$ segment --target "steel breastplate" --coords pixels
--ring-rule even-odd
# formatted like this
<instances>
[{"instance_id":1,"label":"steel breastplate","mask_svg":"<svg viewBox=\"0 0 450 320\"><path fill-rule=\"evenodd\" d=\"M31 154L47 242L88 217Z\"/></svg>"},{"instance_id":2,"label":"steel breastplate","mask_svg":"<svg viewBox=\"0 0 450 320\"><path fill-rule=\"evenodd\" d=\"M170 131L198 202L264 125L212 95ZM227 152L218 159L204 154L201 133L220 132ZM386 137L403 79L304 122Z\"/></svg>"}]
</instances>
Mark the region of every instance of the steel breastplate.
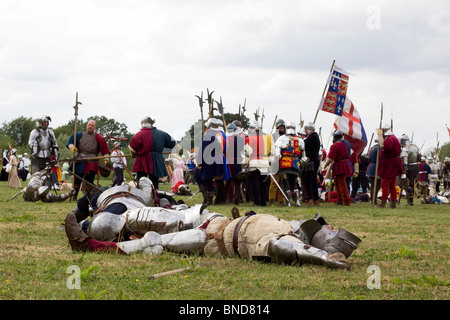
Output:
<instances>
[{"instance_id":1,"label":"steel breastplate","mask_svg":"<svg viewBox=\"0 0 450 320\"><path fill-rule=\"evenodd\" d=\"M95 157L98 153L98 143L96 139L96 134L90 134L85 131L85 132L82 133L82 136L78 144L78 150L80 159L81 158Z\"/></svg>"}]
</instances>

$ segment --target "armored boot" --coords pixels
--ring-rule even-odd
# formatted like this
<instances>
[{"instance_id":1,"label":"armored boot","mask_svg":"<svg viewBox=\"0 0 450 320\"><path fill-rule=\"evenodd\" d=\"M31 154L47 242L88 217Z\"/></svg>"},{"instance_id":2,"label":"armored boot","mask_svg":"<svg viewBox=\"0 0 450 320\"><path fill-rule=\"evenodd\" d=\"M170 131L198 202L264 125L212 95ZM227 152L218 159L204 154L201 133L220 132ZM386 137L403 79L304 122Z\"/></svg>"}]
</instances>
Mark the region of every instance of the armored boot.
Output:
<instances>
[{"instance_id":1,"label":"armored boot","mask_svg":"<svg viewBox=\"0 0 450 320\"><path fill-rule=\"evenodd\" d=\"M303 243L286 240L284 239L272 238L269 243L268 252L273 262L292 264L297 263L301 265L307 263L305 264L323 265L329 268L336 269L348 269L349 265L343 253L338 252L331 254L325 251Z\"/></svg>"},{"instance_id":2,"label":"armored boot","mask_svg":"<svg viewBox=\"0 0 450 320\"><path fill-rule=\"evenodd\" d=\"M81 229L74 214L72 212L67 215L65 222L65 229L67 237L68 237L69 243L73 251L89 251L86 240L89 238L87 236Z\"/></svg>"},{"instance_id":3,"label":"armored boot","mask_svg":"<svg viewBox=\"0 0 450 320\"><path fill-rule=\"evenodd\" d=\"M298 208L299 207L301 206L300 199L300 191L297 189L295 189L292 195L293 195L293 200L294 198L295 204Z\"/></svg>"}]
</instances>

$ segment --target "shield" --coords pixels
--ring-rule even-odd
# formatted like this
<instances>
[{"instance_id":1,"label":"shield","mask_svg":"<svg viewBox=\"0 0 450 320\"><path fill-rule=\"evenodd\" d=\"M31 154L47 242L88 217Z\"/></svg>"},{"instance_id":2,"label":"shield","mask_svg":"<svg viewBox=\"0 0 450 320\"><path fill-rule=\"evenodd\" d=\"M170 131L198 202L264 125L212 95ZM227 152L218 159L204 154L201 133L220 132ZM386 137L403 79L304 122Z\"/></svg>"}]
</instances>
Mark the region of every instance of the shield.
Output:
<instances>
[{"instance_id":1,"label":"shield","mask_svg":"<svg viewBox=\"0 0 450 320\"><path fill-rule=\"evenodd\" d=\"M112 164L108 163L104 164L105 163L100 163L99 166L99 171L101 176L105 178L109 177L110 174L113 169Z\"/></svg>"}]
</instances>

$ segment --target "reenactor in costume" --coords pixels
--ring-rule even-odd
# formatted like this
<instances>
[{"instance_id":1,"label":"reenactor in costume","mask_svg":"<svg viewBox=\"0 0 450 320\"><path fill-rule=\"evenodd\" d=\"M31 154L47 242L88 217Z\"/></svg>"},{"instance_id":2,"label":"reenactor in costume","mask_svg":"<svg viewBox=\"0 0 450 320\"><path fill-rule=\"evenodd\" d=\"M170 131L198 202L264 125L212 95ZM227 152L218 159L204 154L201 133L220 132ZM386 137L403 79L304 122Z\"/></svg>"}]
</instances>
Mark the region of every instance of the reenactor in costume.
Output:
<instances>
[{"instance_id":1,"label":"reenactor in costume","mask_svg":"<svg viewBox=\"0 0 450 320\"><path fill-rule=\"evenodd\" d=\"M99 160L90 160L88 158L96 157L100 154L103 156L111 154L105 138L95 131L96 129L96 124L94 120L89 120L85 131L80 131L76 133L76 138L72 135L67 142L66 146L72 153L75 157L76 160L81 160L75 162L75 173L79 177L75 177L73 187L75 189L75 193L72 198L72 200L76 200L82 183L82 179L86 180L90 184L94 183L95 176L99 174ZM88 192L92 187L91 185L85 183L83 192ZM74 169L72 164L69 169L71 171ZM76 139L76 145L74 145L74 140ZM104 160L105 163L108 163L108 160ZM83 159L88 159L88 160L83 161Z\"/></svg>"},{"instance_id":2,"label":"reenactor in costume","mask_svg":"<svg viewBox=\"0 0 450 320\"><path fill-rule=\"evenodd\" d=\"M30 155L32 166L33 173L35 173L46 168L48 164L51 160L50 159L53 154L58 162L59 156L59 150L56 139L55 135L52 129L48 128L51 118L48 116L43 116L37 120L36 128L31 131L29 138L28 144L31 150Z\"/></svg>"},{"instance_id":3,"label":"reenactor in costume","mask_svg":"<svg viewBox=\"0 0 450 320\"><path fill-rule=\"evenodd\" d=\"M270 204L275 204L273 203L278 202L278 204L282 204L285 200L277 186L277 184L282 187L282 179L277 173L279 169L279 162L275 160L271 164L271 170L273 179L270 180L269 192L269 196L268 196ZM286 134L286 125L284 119L278 119L275 124L276 130L272 135L273 137L273 142L275 146L279 138Z\"/></svg>"},{"instance_id":4,"label":"reenactor in costume","mask_svg":"<svg viewBox=\"0 0 450 320\"><path fill-rule=\"evenodd\" d=\"M319 199L317 179L319 166L320 166L320 151L321 145L319 136L315 130L315 124L310 122L305 126L305 130L308 136L304 139L305 147L305 153L307 160L304 170L305 170L305 184L307 195L307 200L308 206L313 206L311 205L319 206L320 202Z\"/></svg>"},{"instance_id":5,"label":"reenactor in costume","mask_svg":"<svg viewBox=\"0 0 450 320\"><path fill-rule=\"evenodd\" d=\"M111 160L112 165L114 170L114 179L111 186L112 187L123 184L124 182L124 177L123 172L126 167L127 163L127 161L125 157L112 157ZM122 150L121 149L120 151L121 147L119 140L113 144L114 151L111 154L111 156L123 156L124 154Z\"/></svg>"},{"instance_id":6,"label":"reenactor in costume","mask_svg":"<svg viewBox=\"0 0 450 320\"><path fill-rule=\"evenodd\" d=\"M245 140L245 147L244 145L246 170L248 171L248 184L251 190L252 199L254 204L258 206L266 206L267 197L265 179L270 172L270 161L268 157L270 153L270 150L265 150L267 145L264 138L264 134L258 121L254 120L249 124L248 135Z\"/></svg>"},{"instance_id":7,"label":"reenactor in costume","mask_svg":"<svg viewBox=\"0 0 450 320\"><path fill-rule=\"evenodd\" d=\"M392 132L389 124L385 124L382 129L377 131L379 141L380 153L380 160L378 173L382 179L381 184L382 195L380 207L385 208L389 195L390 197L390 204L391 208L396 208L397 196L396 182L397 176L400 176L403 172L403 164L400 157L401 151L400 141Z\"/></svg>"},{"instance_id":8,"label":"reenactor in costume","mask_svg":"<svg viewBox=\"0 0 450 320\"><path fill-rule=\"evenodd\" d=\"M76 191L73 189L66 193L62 194L55 194L51 193L51 190L54 189L52 185L51 172L51 164L48 164L46 168L35 173L31 177L27 185L23 191L23 197L25 201L35 202L40 201L48 203L55 202L62 202L70 198Z\"/></svg>"},{"instance_id":9,"label":"reenactor in costume","mask_svg":"<svg viewBox=\"0 0 450 320\"><path fill-rule=\"evenodd\" d=\"M440 167L433 157L428 157L427 162L430 167L431 171L431 174L429 180L429 186L430 196L434 197L435 196L439 193L440 173Z\"/></svg>"},{"instance_id":10,"label":"reenactor in costume","mask_svg":"<svg viewBox=\"0 0 450 320\"><path fill-rule=\"evenodd\" d=\"M430 166L426 163L426 157L421 156L421 160L418 165L419 169L418 182L418 197L422 196L422 200L428 198L429 184L429 177L431 174L431 170Z\"/></svg>"},{"instance_id":11,"label":"reenactor in costume","mask_svg":"<svg viewBox=\"0 0 450 320\"><path fill-rule=\"evenodd\" d=\"M286 192L294 201L297 206L301 206L300 201L301 201L300 188L297 180L298 180L302 167L302 154L304 150L304 142L296 133L296 124L293 122L289 122L286 127L286 134L279 137L275 143L275 155L276 159L275 161L279 159L279 168L277 175L284 178L285 176L289 188Z\"/></svg>"},{"instance_id":12,"label":"reenactor in costume","mask_svg":"<svg viewBox=\"0 0 450 320\"><path fill-rule=\"evenodd\" d=\"M401 179L400 184L402 185L402 189L405 189L406 193L407 204L408 206L413 205L414 194L415 190L415 182L419 175L419 164L420 158L419 149L416 145L412 143L407 135L403 134L400 140L401 145L402 149L400 156L402 160L404 170Z\"/></svg>"},{"instance_id":13,"label":"reenactor in costume","mask_svg":"<svg viewBox=\"0 0 450 320\"><path fill-rule=\"evenodd\" d=\"M247 212L245 216L241 217L237 208L232 208L234 220L217 213L207 211L202 205L198 211L195 206L189 214L184 215L185 219L195 221L190 228L175 232L167 233L157 228L170 223L161 223L165 219L177 221L177 216L161 215L160 224L154 224L155 231L148 231L141 238L118 242L114 239L103 241L99 241L83 232L76 220L73 212L68 214L65 221L66 233L72 250L93 252L98 251L121 254L130 254L140 252L147 254L159 254L164 250L182 253L201 253L212 256L234 257L238 256L244 259L291 264L310 264L321 265L335 269L349 269L348 258L357 247L361 241L358 237L342 228L336 231L318 214L314 219L286 221L272 215ZM129 214L132 221L128 227L135 231L140 224L139 219L135 219L135 215ZM123 228L127 223L122 219L117 219L116 229ZM148 229L148 224L142 230Z\"/></svg>"},{"instance_id":14,"label":"reenactor in costume","mask_svg":"<svg viewBox=\"0 0 450 320\"><path fill-rule=\"evenodd\" d=\"M350 178L353 174L353 170L351 164L349 160L350 156L348 148L344 142L344 138L342 133L338 130L333 133L333 144L330 148L327 159L324 166L326 168L330 165L332 165L332 174L334 178L338 200L337 204L349 206L351 202L348 188L346 180L349 176Z\"/></svg>"},{"instance_id":15,"label":"reenactor in costume","mask_svg":"<svg viewBox=\"0 0 450 320\"><path fill-rule=\"evenodd\" d=\"M241 134L241 132L238 128L234 123L230 123L227 127L227 133L226 131L227 141L227 148L226 157L230 172L230 179L225 182L225 190L227 198L227 202L233 203L237 205L245 199L241 199L242 191L242 181L239 174L242 172L242 165L244 161L242 155L244 147L245 141Z\"/></svg>"},{"instance_id":16,"label":"reenactor in costume","mask_svg":"<svg viewBox=\"0 0 450 320\"><path fill-rule=\"evenodd\" d=\"M138 182L141 177L149 177L153 184L157 190L159 187L159 179L168 176L168 174L164 158L162 154L165 148L171 149L175 147L176 141L167 133L153 126L155 120L149 117L146 117L141 120L141 130L130 140L129 148L131 155L135 160L133 165L132 172L136 172L137 176L136 178Z\"/></svg>"},{"instance_id":17,"label":"reenactor in costume","mask_svg":"<svg viewBox=\"0 0 450 320\"><path fill-rule=\"evenodd\" d=\"M381 178L378 174L377 178L376 187L376 191L375 188L375 177L377 161L377 156L379 162L379 156L378 147L379 149L378 141L378 137L375 137L375 143L370 149L368 153L369 164L367 170L367 175L370 181L370 198L375 200L374 201L374 205L378 205L378 203L377 199L378 193L381 187Z\"/></svg>"},{"instance_id":18,"label":"reenactor in costume","mask_svg":"<svg viewBox=\"0 0 450 320\"><path fill-rule=\"evenodd\" d=\"M206 124L207 128L202 138L202 144L196 159L197 167L195 172L195 176L199 189L203 196L203 203L210 205L214 204L214 196L216 196L216 204L225 203L225 189L224 180L228 180L230 176L229 165L228 167L226 156L226 145L227 139L225 133L219 129L224 125L221 120L214 118L210 118Z\"/></svg>"},{"instance_id":19,"label":"reenactor in costume","mask_svg":"<svg viewBox=\"0 0 450 320\"><path fill-rule=\"evenodd\" d=\"M450 159L449 157L445 157L444 162L444 166L442 172L444 184L444 190L447 191L450 187Z\"/></svg>"}]
</instances>

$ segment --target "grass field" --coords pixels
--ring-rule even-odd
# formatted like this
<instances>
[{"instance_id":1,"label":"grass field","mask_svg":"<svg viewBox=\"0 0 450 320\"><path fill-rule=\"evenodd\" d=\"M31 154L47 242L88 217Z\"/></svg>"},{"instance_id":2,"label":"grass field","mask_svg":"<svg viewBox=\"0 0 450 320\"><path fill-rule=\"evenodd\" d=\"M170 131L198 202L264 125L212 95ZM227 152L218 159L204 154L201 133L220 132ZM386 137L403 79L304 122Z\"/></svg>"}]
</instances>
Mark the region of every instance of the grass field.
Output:
<instances>
[{"instance_id":1,"label":"grass field","mask_svg":"<svg viewBox=\"0 0 450 320\"><path fill-rule=\"evenodd\" d=\"M75 202L51 203L28 203L20 196L11 201L7 201L20 190L7 188L7 182L0 182L0 300L232 300L446 300L450 298L450 281L448 264L450 248L449 233L450 205L422 205L417 199L414 206L407 207L404 200L397 209L379 209L365 203L345 207L327 203L318 208L269 206L265 207L254 207L250 205L238 205L241 213L252 210L258 213L269 213L287 220L312 218L318 210L335 229L344 228L362 238L361 244L349 259L351 270L333 270L318 266L307 265L299 266L281 265L231 258L215 258L193 255L180 255L166 252L158 256L149 256L138 254L128 256L73 252L68 244L65 232L59 228L65 217L75 206ZM153 274L187 267L191 268L183 272L156 279L148 279ZM210 206L209 209L231 217L231 205ZM201 202L202 195L198 194L187 202L187 196L175 196L190 205ZM73 270L80 270L80 288L73 288ZM102 185L108 185L110 181L100 181ZM190 188L195 192L198 188L194 185ZM168 190L168 185L161 185Z\"/></svg>"}]
</instances>

